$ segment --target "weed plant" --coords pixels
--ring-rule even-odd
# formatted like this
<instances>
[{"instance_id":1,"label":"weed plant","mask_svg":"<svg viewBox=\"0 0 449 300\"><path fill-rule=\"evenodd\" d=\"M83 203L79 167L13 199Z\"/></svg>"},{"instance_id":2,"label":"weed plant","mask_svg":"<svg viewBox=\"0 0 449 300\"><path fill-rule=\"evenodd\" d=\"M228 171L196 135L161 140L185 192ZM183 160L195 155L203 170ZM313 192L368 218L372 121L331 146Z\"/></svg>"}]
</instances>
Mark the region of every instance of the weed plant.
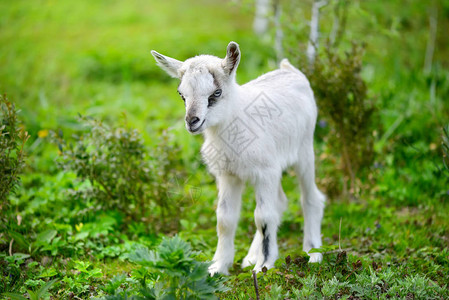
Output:
<instances>
[{"instance_id":1,"label":"weed plant","mask_svg":"<svg viewBox=\"0 0 449 300\"><path fill-rule=\"evenodd\" d=\"M71 139L64 139L61 132L53 135L60 151L59 164L64 170L75 173L79 180L87 182L86 187L71 192L71 196L75 202L89 201L93 211L115 210L123 213L127 222L143 222L152 228L153 232L169 232L178 228L178 223L181 212L183 198L174 192L177 188L173 179L182 177L183 171L179 153L179 147L172 143L167 131L162 132L161 139L154 150L150 151L144 144L141 136L138 131L129 127L125 124L121 127L112 127L98 120L80 116L80 121L86 130L78 134L74 134Z\"/></svg>"},{"instance_id":2,"label":"weed plant","mask_svg":"<svg viewBox=\"0 0 449 300\"><path fill-rule=\"evenodd\" d=\"M209 263L198 261L194 257L199 254L192 251L191 246L178 237L163 239L159 246L152 252L145 247L141 247L129 254L129 260L141 267L133 272L132 280L139 282L134 290L131 288L124 290L119 287L126 282L126 276L118 276L112 279L110 283L103 288L111 295L100 298L105 300L122 299L143 299L147 300L160 299L218 299L215 293L224 292L228 290L224 285L225 279L219 275L210 276L208 272Z\"/></svg>"},{"instance_id":3,"label":"weed plant","mask_svg":"<svg viewBox=\"0 0 449 300\"><path fill-rule=\"evenodd\" d=\"M24 146L29 137L28 134L22 126L18 118L19 111L16 108L14 103L8 100L7 95L1 95L0 98L0 212L7 209L9 195L16 188L20 181L20 174L25 165L25 157Z\"/></svg>"},{"instance_id":4,"label":"weed plant","mask_svg":"<svg viewBox=\"0 0 449 300\"><path fill-rule=\"evenodd\" d=\"M407 273L407 266L398 263L383 265L374 260L362 259L349 255L344 251L333 252L325 254L323 264L309 264L307 254L302 254L293 258L287 256L284 261L277 263L277 268L257 274L260 299L376 299L437 299L446 298L449 294L446 285L441 286L426 276ZM252 282L251 273L248 269L232 279L232 284L238 288L219 294L227 299L256 299L256 293ZM442 253L441 258L446 254Z\"/></svg>"},{"instance_id":5,"label":"weed plant","mask_svg":"<svg viewBox=\"0 0 449 300\"><path fill-rule=\"evenodd\" d=\"M374 161L373 119L375 111L372 101L368 97L366 84L361 76L363 55L364 51L362 46L353 43L351 48L343 55L338 54L338 49L333 48L330 44L319 52L312 66L304 69L310 81L315 94L320 111L324 119L329 121L330 128L324 141L327 145L332 145L332 152L340 155L340 163L336 165L338 170L342 170L344 175L343 180L343 195L353 195L360 194L359 190L361 183L359 178L365 175ZM339 194L341 187L335 182L331 182L331 186L326 189L331 197Z\"/></svg>"}]
</instances>

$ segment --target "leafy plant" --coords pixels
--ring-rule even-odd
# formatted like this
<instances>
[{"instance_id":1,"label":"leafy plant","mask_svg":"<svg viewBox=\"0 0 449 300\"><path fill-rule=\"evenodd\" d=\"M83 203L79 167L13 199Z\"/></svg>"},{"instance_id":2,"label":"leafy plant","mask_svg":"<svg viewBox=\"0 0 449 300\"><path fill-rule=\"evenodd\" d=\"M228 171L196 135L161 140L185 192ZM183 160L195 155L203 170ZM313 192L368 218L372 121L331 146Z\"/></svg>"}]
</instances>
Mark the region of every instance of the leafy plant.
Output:
<instances>
[{"instance_id":1,"label":"leafy plant","mask_svg":"<svg viewBox=\"0 0 449 300\"><path fill-rule=\"evenodd\" d=\"M18 118L18 111L13 103L9 101L5 95L1 95L0 98L0 211L6 210L8 194L18 185L20 179L19 175L25 164L24 160L25 160L24 146L29 137L28 133L20 125Z\"/></svg>"},{"instance_id":2,"label":"leafy plant","mask_svg":"<svg viewBox=\"0 0 449 300\"><path fill-rule=\"evenodd\" d=\"M322 288L321 291L324 297L329 298L327 299L334 298L337 293L342 289L347 287L349 283L345 282L339 282L339 280L334 276L333 278L327 281L323 282Z\"/></svg>"},{"instance_id":3,"label":"leafy plant","mask_svg":"<svg viewBox=\"0 0 449 300\"><path fill-rule=\"evenodd\" d=\"M195 258L196 253L191 249L190 245L177 236L170 238L164 238L155 251L151 251L144 247L139 248L129 255L129 260L142 267L134 273L134 277L140 282L140 288L139 292L140 296L134 295L130 299L217 299L215 292L224 292L228 290L224 285L224 279L217 275L210 277L208 271L209 263L197 261ZM128 294L125 290L121 295L113 295L104 297L103 299L127 299ZM123 278L114 278L108 286L108 291L111 292L111 287L118 287L117 281L123 283ZM131 290L130 294L135 293ZM150 279L149 283L146 282Z\"/></svg>"},{"instance_id":4,"label":"leafy plant","mask_svg":"<svg viewBox=\"0 0 449 300\"><path fill-rule=\"evenodd\" d=\"M326 142L332 146L331 152L340 154L340 167L345 175L343 189L344 193L356 194L358 185L357 179L366 169L372 165L374 159L373 136L373 116L375 109L367 94L367 87L361 76L363 51L363 47L353 43L351 49L343 55L338 54L338 50L328 45L317 57L312 68L305 69L314 91L321 114L329 121L330 128ZM338 185L334 184L335 191L330 191L338 194Z\"/></svg>"},{"instance_id":5,"label":"leafy plant","mask_svg":"<svg viewBox=\"0 0 449 300\"><path fill-rule=\"evenodd\" d=\"M26 259L30 257L28 254L19 253L15 253L10 256L6 256L6 253L0 253L0 269L1 273L0 274L3 278L1 282L0 289L0 293L6 291L10 291L9 287L14 285L14 283L21 281L22 271L22 266L25 262Z\"/></svg>"},{"instance_id":6,"label":"leafy plant","mask_svg":"<svg viewBox=\"0 0 449 300\"><path fill-rule=\"evenodd\" d=\"M93 267L90 262L77 260L73 262L73 272L64 276L61 281L65 284L67 289L74 292L78 295L82 295L87 294L90 290L92 284L97 281L102 277L102 273L100 269Z\"/></svg>"},{"instance_id":7,"label":"leafy plant","mask_svg":"<svg viewBox=\"0 0 449 300\"><path fill-rule=\"evenodd\" d=\"M314 59L306 57L304 49L308 41L307 32L309 28L296 25L287 27L292 37L286 40L288 50L292 59L307 76L314 92L319 110L320 119L317 128L317 137L324 142L324 151L322 157L326 164L326 178L322 183L326 189L327 194L332 198L342 194L351 196L360 195L361 186L367 182L364 177L374 161L374 124L376 110L372 100L368 95L367 85L362 77L363 58L365 46L361 41L367 40L363 38L354 39L352 30L347 26L349 16L358 8L349 1L327 1L318 14L314 14L312 18L318 18L319 14L324 19L333 20L332 24L319 29L320 40L313 41L315 49ZM288 13L291 22L298 18L298 14L303 14L301 9L291 6ZM355 42L349 43L344 39L345 34L351 37Z\"/></svg>"},{"instance_id":8,"label":"leafy plant","mask_svg":"<svg viewBox=\"0 0 449 300\"><path fill-rule=\"evenodd\" d=\"M48 293L48 291L57 281L57 279L54 279L47 282L41 287L35 291L29 290L27 291L29 299L19 294L15 293L3 293L2 295L6 297L8 297L13 300L28 300L26 299L35 300L40 300L44 298Z\"/></svg>"},{"instance_id":9,"label":"leafy plant","mask_svg":"<svg viewBox=\"0 0 449 300\"><path fill-rule=\"evenodd\" d=\"M288 290L284 295L282 286L275 284L274 283L271 287L270 292L266 297L265 299L268 300L272 300L283 299L288 298L289 294Z\"/></svg>"},{"instance_id":10,"label":"leafy plant","mask_svg":"<svg viewBox=\"0 0 449 300\"><path fill-rule=\"evenodd\" d=\"M75 172L79 179L87 181L89 185L85 188L72 192L73 200L81 200L87 199L93 202L94 210L116 210L135 221L144 222L148 225L152 225L154 230L170 231L178 227L182 197L175 193L169 193L177 188L170 179L181 174L179 149L176 145L172 146L167 132L163 133L161 141L153 151L149 151L144 144L141 136L137 130L129 128L126 124L122 127L111 127L100 121L80 116L81 121L87 130L78 135L74 135L70 141L64 139L61 132L54 135L60 151L59 163L66 170ZM168 218L169 213L172 217Z\"/></svg>"}]
</instances>

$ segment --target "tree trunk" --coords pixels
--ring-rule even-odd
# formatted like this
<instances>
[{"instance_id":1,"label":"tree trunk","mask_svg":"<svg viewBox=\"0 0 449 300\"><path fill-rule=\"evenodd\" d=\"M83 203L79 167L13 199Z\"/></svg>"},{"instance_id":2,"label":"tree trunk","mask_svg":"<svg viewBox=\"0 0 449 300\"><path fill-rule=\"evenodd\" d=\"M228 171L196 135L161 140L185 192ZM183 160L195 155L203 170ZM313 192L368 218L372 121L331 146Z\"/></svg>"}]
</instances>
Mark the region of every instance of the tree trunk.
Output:
<instances>
[{"instance_id":1,"label":"tree trunk","mask_svg":"<svg viewBox=\"0 0 449 300\"><path fill-rule=\"evenodd\" d=\"M256 6L255 11L255 18L253 24L253 29L256 34L260 36L262 36L266 34L268 30L270 7L270 0L256 0L255 3Z\"/></svg>"},{"instance_id":2,"label":"tree trunk","mask_svg":"<svg viewBox=\"0 0 449 300\"><path fill-rule=\"evenodd\" d=\"M281 22L281 18L282 8L280 2L280 0L274 0L274 14L275 36L275 43L274 47L276 52L277 60L279 62L284 58L283 55L283 48L282 44L283 40L283 34Z\"/></svg>"},{"instance_id":3,"label":"tree trunk","mask_svg":"<svg viewBox=\"0 0 449 300\"><path fill-rule=\"evenodd\" d=\"M315 60L316 53L316 49L318 49L319 26L319 20L320 10L323 6L327 5L327 1L321 0L323 1L314 1L312 8L312 15L310 23L310 29L309 40L307 50L307 54L308 60L310 67L313 67Z\"/></svg>"}]
</instances>

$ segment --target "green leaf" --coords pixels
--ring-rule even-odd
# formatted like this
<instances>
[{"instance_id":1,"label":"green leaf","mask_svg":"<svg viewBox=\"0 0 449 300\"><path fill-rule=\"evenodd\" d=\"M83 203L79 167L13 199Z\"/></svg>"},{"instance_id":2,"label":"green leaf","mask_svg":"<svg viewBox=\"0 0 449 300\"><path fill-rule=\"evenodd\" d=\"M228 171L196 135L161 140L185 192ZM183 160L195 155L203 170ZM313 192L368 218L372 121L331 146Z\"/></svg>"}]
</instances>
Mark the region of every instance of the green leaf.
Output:
<instances>
[{"instance_id":1,"label":"green leaf","mask_svg":"<svg viewBox=\"0 0 449 300\"><path fill-rule=\"evenodd\" d=\"M38 295L34 292L30 290L27 291L27 292L29 296L30 300L40 300Z\"/></svg>"},{"instance_id":2,"label":"green leaf","mask_svg":"<svg viewBox=\"0 0 449 300\"><path fill-rule=\"evenodd\" d=\"M191 271L191 272L189 275L189 279L193 281L196 281L201 279L202 278L207 278L205 277L209 276L208 269L208 264L206 263L200 263L196 262L196 263Z\"/></svg>"},{"instance_id":3,"label":"green leaf","mask_svg":"<svg viewBox=\"0 0 449 300\"><path fill-rule=\"evenodd\" d=\"M326 252L324 249L320 248L312 248L312 249L307 252L310 253L322 253Z\"/></svg>"},{"instance_id":4,"label":"green leaf","mask_svg":"<svg viewBox=\"0 0 449 300\"><path fill-rule=\"evenodd\" d=\"M12 300L28 300L27 298L19 294L15 293L3 293L2 296L7 297L8 297Z\"/></svg>"},{"instance_id":5,"label":"green leaf","mask_svg":"<svg viewBox=\"0 0 449 300\"><path fill-rule=\"evenodd\" d=\"M43 271L38 277L38 278L42 278L51 277L57 275L58 273L55 268L52 268L44 270Z\"/></svg>"},{"instance_id":6,"label":"green leaf","mask_svg":"<svg viewBox=\"0 0 449 300\"><path fill-rule=\"evenodd\" d=\"M39 298L43 298L44 296L47 292L57 281L57 279L54 279L49 281L44 285L36 292L38 297Z\"/></svg>"},{"instance_id":7,"label":"green leaf","mask_svg":"<svg viewBox=\"0 0 449 300\"><path fill-rule=\"evenodd\" d=\"M56 236L57 232L58 231L54 230L50 229L42 232L37 236L36 241L43 244L49 244L54 237Z\"/></svg>"},{"instance_id":8,"label":"green leaf","mask_svg":"<svg viewBox=\"0 0 449 300\"><path fill-rule=\"evenodd\" d=\"M81 232L77 234L76 234L74 238L75 238L75 241L82 240L83 240L89 236L89 232Z\"/></svg>"},{"instance_id":9,"label":"green leaf","mask_svg":"<svg viewBox=\"0 0 449 300\"><path fill-rule=\"evenodd\" d=\"M307 253L325 253L331 251L332 251L338 248L338 246L334 245L324 245L319 248L313 248Z\"/></svg>"},{"instance_id":10,"label":"green leaf","mask_svg":"<svg viewBox=\"0 0 449 300\"><path fill-rule=\"evenodd\" d=\"M22 260L29 258L31 256L28 254L20 253L17 253L13 254L13 256L15 261Z\"/></svg>"},{"instance_id":11,"label":"green leaf","mask_svg":"<svg viewBox=\"0 0 449 300\"><path fill-rule=\"evenodd\" d=\"M248 272L243 272L237 275L237 278L242 281L245 279L251 278L252 277L252 273L250 271L252 268L252 266L248 266L250 267L246 267L248 268Z\"/></svg>"},{"instance_id":12,"label":"green leaf","mask_svg":"<svg viewBox=\"0 0 449 300\"><path fill-rule=\"evenodd\" d=\"M32 251L33 253L37 251L41 246L47 246L47 248L51 243L51 242L55 237L58 231L50 229L42 232L37 236L36 241L31 244ZM48 250L48 248L47 249L44 250Z\"/></svg>"},{"instance_id":13,"label":"green leaf","mask_svg":"<svg viewBox=\"0 0 449 300\"><path fill-rule=\"evenodd\" d=\"M29 251L30 245L30 244L25 238L23 235L17 232L10 230L9 229L8 233L10 236L12 238L23 248Z\"/></svg>"},{"instance_id":14,"label":"green leaf","mask_svg":"<svg viewBox=\"0 0 449 300\"><path fill-rule=\"evenodd\" d=\"M154 252L147 249L149 248L143 247L138 247L134 252L130 253L129 258L129 260L140 265L147 266L154 266L158 259L157 254Z\"/></svg>"}]
</instances>

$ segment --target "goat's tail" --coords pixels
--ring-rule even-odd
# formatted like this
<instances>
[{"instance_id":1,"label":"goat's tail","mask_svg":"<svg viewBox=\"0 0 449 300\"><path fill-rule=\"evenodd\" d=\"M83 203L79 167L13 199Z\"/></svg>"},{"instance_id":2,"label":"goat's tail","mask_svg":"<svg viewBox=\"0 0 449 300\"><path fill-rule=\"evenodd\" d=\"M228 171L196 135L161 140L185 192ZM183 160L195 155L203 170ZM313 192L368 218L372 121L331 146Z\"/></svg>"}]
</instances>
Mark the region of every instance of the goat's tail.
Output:
<instances>
[{"instance_id":1,"label":"goat's tail","mask_svg":"<svg viewBox=\"0 0 449 300\"><path fill-rule=\"evenodd\" d=\"M280 65L280 69L282 69L286 70L300 74L304 76L304 74L298 69L293 66L288 60L288 59L285 58L281 60Z\"/></svg>"}]
</instances>

